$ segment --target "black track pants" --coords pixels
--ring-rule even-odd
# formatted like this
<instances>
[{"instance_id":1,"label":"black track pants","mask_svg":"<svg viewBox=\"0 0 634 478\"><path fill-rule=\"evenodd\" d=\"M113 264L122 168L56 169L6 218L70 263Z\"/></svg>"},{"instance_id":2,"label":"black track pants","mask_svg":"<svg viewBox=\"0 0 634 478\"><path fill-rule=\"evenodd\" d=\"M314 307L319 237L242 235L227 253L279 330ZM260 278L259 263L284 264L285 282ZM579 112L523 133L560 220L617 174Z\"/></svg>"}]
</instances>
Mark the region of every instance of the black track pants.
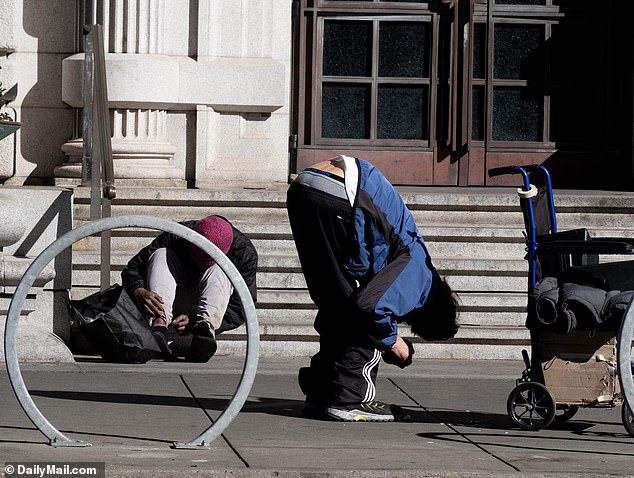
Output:
<instances>
[{"instance_id":1,"label":"black track pants","mask_svg":"<svg viewBox=\"0 0 634 478\"><path fill-rule=\"evenodd\" d=\"M341 270L342 261L349 253L352 234L353 210L347 200L295 182L290 186L287 196L287 206L292 231L305 278L311 297L319 309L315 322L315 328L320 336L320 350L311 360L310 368L300 369L300 384L309 401L346 404L372 400L375 395L375 386L380 354L368 337L368 318L361 315L353 302L354 287Z\"/></svg>"}]
</instances>

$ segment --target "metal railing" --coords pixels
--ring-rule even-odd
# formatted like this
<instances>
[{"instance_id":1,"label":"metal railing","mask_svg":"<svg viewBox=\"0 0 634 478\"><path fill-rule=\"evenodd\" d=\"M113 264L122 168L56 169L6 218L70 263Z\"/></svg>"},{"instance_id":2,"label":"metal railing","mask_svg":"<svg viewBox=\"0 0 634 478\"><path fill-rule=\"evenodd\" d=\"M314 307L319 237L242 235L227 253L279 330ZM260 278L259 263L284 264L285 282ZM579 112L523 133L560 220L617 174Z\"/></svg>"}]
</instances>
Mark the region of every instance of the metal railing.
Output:
<instances>
[{"instance_id":1,"label":"metal railing","mask_svg":"<svg viewBox=\"0 0 634 478\"><path fill-rule=\"evenodd\" d=\"M90 186L90 217L92 221L111 216L111 202L116 196L108 103L105 56L102 25L96 23L96 4L88 0L85 3L86 24L84 28L84 49L85 53L83 73L83 137L82 184ZM111 233L109 230L101 233L100 289L106 289L110 284L111 260Z\"/></svg>"}]
</instances>

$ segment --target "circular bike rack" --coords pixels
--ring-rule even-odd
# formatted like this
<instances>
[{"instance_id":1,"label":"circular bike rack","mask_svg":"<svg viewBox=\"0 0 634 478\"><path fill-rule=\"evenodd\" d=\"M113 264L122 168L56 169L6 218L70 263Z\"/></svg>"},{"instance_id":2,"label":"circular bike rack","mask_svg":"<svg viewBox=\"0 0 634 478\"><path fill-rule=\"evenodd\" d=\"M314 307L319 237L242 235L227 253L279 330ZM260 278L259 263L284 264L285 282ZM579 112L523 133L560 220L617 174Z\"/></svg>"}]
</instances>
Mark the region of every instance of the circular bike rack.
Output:
<instances>
[{"instance_id":1,"label":"circular bike rack","mask_svg":"<svg viewBox=\"0 0 634 478\"><path fill-rule=\"evenodd\" d=\"M105 218L88 223L66 233L51 244L40 253L26 271L16 289L8 310L5 328L5 361L11 385L21 406L34 425L49 439L49 443L53 446L79 447L92 445L86 442L68 438L50 423L39 410L33 401L25 385L20 369L17 355L16 342L19 315L30 288L47 264L63 251L79 240L109 230L130 227L139 227L157 230L174 234L194 244L211 256L227 276L241 299L246 318L247 339L245 360L240 381L237 388L228 405L215 422L198 436L189 442L174 442L171 448L207 449L212 441L220 435L239 413L247 399L254 381L259 357L259 339L257 318L253 301L247 286L233 263L212 243L200 234L180 224L163 219L146 216L131 215Z\"/></svg>"},{"instance_id":2,"label":"circular bike rack","mask_svg":"<svg viewBox=\"0 0 634 478\"><path fill-rule=\"evenodd\" d=\"M632 343L632 338L634 331L634 299L629 304L622 321L617 341L618 369L620 383L625 400L624 406L628 406L630 410L634 410L634 385L632 373L631 355Z\"/></svg>"}]
</instances>

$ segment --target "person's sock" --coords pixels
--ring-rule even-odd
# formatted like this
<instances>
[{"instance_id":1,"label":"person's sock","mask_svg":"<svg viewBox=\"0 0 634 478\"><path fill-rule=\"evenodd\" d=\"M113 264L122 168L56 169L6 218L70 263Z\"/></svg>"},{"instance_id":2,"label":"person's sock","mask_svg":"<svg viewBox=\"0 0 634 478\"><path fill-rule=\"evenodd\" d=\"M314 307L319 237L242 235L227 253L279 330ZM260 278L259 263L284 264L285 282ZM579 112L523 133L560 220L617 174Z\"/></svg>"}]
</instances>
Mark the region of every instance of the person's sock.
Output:
<instances>
[{"instance_id":1,"label":"person's sock","mask_svg":"<svg viewBox=\"0 0 634 478\"><path fill-rule=\"evenodd\" d=\"M168 340L168 328L165 326L152 326L151 331L152 329L152 333L158 333L162 334L165 339L166 344Z\"/></svg>"},{"instance_id":2,"label":"person's sock","mask_svg":"<svg viewBox=\"0 0 634 478\"><path fill-rule=\"evenodd\" d=\"M168 336L168 330L166 326L152 326L151 330L152 334L160 349L164 359L168 360L172 358L173 353L169 345Z\"/></svg>"}]
</instances>

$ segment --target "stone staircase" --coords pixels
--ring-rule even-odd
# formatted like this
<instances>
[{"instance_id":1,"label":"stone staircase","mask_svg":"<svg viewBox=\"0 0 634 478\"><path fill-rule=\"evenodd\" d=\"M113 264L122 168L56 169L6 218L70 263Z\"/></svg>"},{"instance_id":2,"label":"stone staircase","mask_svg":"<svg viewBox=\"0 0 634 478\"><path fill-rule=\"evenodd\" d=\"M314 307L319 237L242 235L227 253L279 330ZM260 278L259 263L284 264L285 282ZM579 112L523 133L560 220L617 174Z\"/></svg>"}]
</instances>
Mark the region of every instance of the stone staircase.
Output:
<instances>
[{"instance_id":1,"label":"stone staircase","mask_svg":"<svg viewBox=\"0 0 634 478\"><path fill-rule=\"evenodd\" d=\"M454 339L445 343L416 343L417 356L439 358L519 359L522 348L529 347L529 335L524 326L527 283L527 265L524 259L523 221L515 191L511 188L398 188L412 211L439 271L459 294L462 306L460 331ZM308 356L316 351L318 338L312 327L315 309L308 295L292 238L285 207L286 185L281 184L265 189L224 190L119 188L113 204L113 215L142 214L177 221L200 218L212 213L225 216L252 239L260 255L258 279L259 294L257 306L262 356ZM594 236L634 237L634 194L561 191L556 193L559 230L586 226ZM99 238L87 238L73 247L73 298L79 298L97 290L99 279ZM130 257L157 235L157 230L113 230L111 283L120 282L120 272ZM219 353L244 354L245 336L243 328L222 335ZM89 213L89 198L87 189L78 188L75 193L74 219L76 227L87 220Z\"/></svg>"}]
</instances>

